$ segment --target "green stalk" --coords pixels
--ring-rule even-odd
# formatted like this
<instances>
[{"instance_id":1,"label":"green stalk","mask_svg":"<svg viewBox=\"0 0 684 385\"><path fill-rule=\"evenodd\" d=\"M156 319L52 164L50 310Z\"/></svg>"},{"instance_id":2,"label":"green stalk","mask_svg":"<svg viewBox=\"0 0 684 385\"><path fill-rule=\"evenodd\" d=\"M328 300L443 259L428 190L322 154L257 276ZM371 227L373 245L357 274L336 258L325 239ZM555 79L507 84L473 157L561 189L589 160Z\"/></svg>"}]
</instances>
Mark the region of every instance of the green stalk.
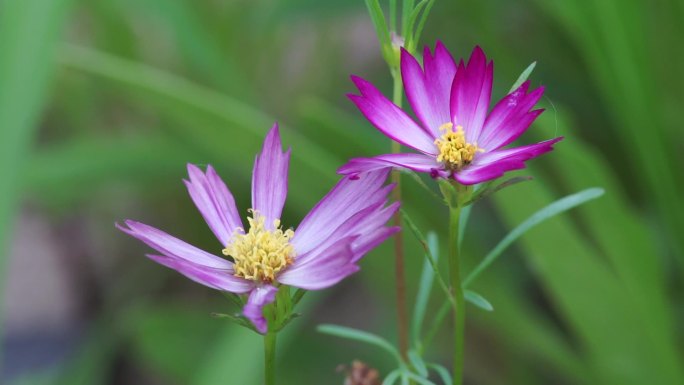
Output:
<instances>
[{"instance_id":1,"label":"green stalk","mask_svg":"<svg viewBox=\"0 0 684 385\"><path fill-rule=\"evenodd\" d=\"M450 280L456 304L454 308L454 339L455 344L453 368L454 382L455 385L461 385L463 378L464 356L465 304L464 293L461 285L460 264L458 239L461 208L456 204L452 204L449 208L450 217L449 226L449 272Z\"/></svg>"},{"instance_id":2,"label":"green stalk","mask_svg":"<svg viewBox=\"0 0 684 385\"><path fill-rule=\"evenodd\" d=\"M397 312L399 336L399 346L402 357L406 362L408 358L409 339L408 310L406 300L406 289L403 244L402 232L400 232L394 235L395 266L395 274L397 305ZM401 107L403 86L400 71L396 68L391 71L393 78L393 101L397 106ZM396 185L392 192L392 197L394 201L401 201L401 173L397 170L392 170L391 179ZM392 153L401 153L400 143L392 141L391 146ZM398 210L394 215L393 222L395 226L401 226L401 215Z\"/></svg>"},{"instance_id":3,"label":"green stalk","mask_svg":"<svg viewBox=\"0 0 684 385\"><path fill-rule=\"evenodd\" d=\"M265 375L265 385L275 385L275 363L276 341L277 332L271 330L270 326L268 331L264 336L264 347L265 361L264 365Z\"/></svg>"}]
</instances>

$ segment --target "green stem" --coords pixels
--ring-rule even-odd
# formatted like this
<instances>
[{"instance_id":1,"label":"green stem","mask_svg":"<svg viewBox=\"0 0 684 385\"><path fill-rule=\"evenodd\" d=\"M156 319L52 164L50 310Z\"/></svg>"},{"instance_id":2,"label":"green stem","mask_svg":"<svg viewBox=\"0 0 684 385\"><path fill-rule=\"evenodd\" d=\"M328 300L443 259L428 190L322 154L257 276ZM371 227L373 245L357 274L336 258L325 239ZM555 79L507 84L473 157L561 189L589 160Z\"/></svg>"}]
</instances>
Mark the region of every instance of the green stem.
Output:
<instances>
[{"instance_id":1,"label":"green stem","mask_svg":"<svg viewBox=\"0 0 684 385\"><path fill-rule=\"evenodd\" d=\"M465 304L463 290L461 284L458 236L459 232L460 214L460 208L457 204L449 208L450 215L449 234L449 274L452 288L456 302L454 309L454 329L455 347L453 367L454 385L461 385L463 380L464 354Z\"/></svg>"},{"instance_id":2,"label":"green stem","mask_svg":"<svg viewBox=\"0 0 684 385\"><path fill-rule=\"evenodd\" d=\"M394 235L395 267L396 296L397 300L397 311L399 338L399 346L402 357L406 362L408 358L409 342L408 308L407 310L405 273L403 249L403 240L402 233L400 232ZM401 108L403 87L400 71L396 68L391 71L393 78L393 102ZM392 170L391 179L396 185L392 192L392 197L394 201L401 201L401 185L400 172L397 170ZM395 226L401 226L401 216L398 210L394 215L393 222ZM399 143L392 141L391 146L392 153L399 153L401 150Z\"/></svg>"},{"instance_id":3,"label":"green stem","mask_svg":"<svg viewBox=\"0 0 684 385\"><path fill-rule=\"evenodd\" d=\"M275 385L275 360L276 342L276 338L277 334L269 327L269 331L264 335L264 343L265 363L264 367L265 373L265 385Z\"/></svg>"}]
</instances>

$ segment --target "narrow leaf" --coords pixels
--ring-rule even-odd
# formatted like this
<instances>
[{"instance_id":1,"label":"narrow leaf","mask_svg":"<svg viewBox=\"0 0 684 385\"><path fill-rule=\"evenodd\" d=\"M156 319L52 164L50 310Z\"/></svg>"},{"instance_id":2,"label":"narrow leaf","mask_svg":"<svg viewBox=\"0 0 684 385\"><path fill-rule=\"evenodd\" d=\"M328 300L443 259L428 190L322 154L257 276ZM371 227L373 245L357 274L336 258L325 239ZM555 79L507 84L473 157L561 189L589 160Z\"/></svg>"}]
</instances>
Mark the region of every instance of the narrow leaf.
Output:
<instances>
[{"instance_id":1,"label":"narrow leaf","mask_svg":"<svg viewBox=\"0 0 684 385\"><path fill-rule=\"evenodd\" d=\"M536 61L530 64L521 74L511 88L509 92L510 93L512 92L521 86L528 78L534 69L536 65Z\"/></svg>"},{"instance_id":2,"label":"narrow leaf","mask_svg":"<svg viewBox=\"0 0 684 385\"><path fill-rule=\"evenodd\" d=\"M415 31L411 39L411 46L408 48L410 52L414 52L414 51L417 46L423 31L426 21L431 9L435 2L434 0L429 0L421 16L421 18Z\"/></svg>"},{"instance_id":3,"label":"narrow leaf","mask_svg":"<svg viewBox=\"0 0 684 385\"><path fill-rule=\"evenodd\" d=\"M418 383L418 384L427 385L435 385L434 383L413 373L409 372L405 372L405 374L409 379L414 381Z\"/></svg>"},{"instance_id":4,"label":"narrow leaf","mask_svg":"<svg viewBox=\"0 0 684 385\"><path fill-rule=\"evenodd\" d=\"M401 372L402 373L400 369L396 369L388 374L385 378L382 383L382 385L394 385L401 376Z\"/></svg>"},{"instance_id":5,"label":"narrow leaf","mask_svg":"<svg viewBox=\"0 0 684 385\"><path fill-rule=\"evenodd\" d=\"M377 36L383 50L387 48L385 47L391 46L390 36L384 14L378 0L365 0L366 5L371 18L371 20L375 28Z\"/></svg>"},{"instance_id":6,"label":"narrow leaf","mask_svg":"<svg viewBox=\"0 0 684 385\"><path fill-rule=\"evenodd\" d=\"M600 188L590 188L583 191L567 196L556 201L535 213L505 236L496 246L468 276L464 281L463 288L467 287L474 279L494 262L508 246L533 227L546 220L591 200L598 198L604 194L604 190Z\"/></svg>"},{"instance_id":7,"label":"narrow leaf","mask_svg":"<svg viewBox=\"0 0 684 385\"><path fill-rule=\"evenodd\" d=\"M409 350L408 357L409 361L418 374L423 377L427 378L428 374L427 368L424 362L420 356L419 356L415 350Z\"/></svg>"},{"instance_id":8,"label":"narrow leaf","mask_svg":"<svg viewBox=\"0 0 684 385\"><path fill-rule=\"evenodd\" d=\"M378 347L389 353L402 365L402 361L400 355L396 348L389 343L388 341L381 337L371 333L355 329L331 324L325 324L317 326L317 331L323 333L333 335L339 337L364 342Z\"/></svg>"},{"instance_id":9,"label":"narrow leaf","mask_svg":"<svg viewBox=\"0 0 684 385\"><path fill-rule=\"evenodd\" d=\"M470 290L465 290L464 295L466 300L476 306L486 311L493 311L494 309L490 302L483 297L479 294Z\"/></svg>"},{"instance_id":10,"label":"narrow leaf","mask_svg":"<svg viewBox=\"0 0 684 385\"><path fill-rule=\"evenodd\" d=\"M425 253L424 254L426 258L433 270L434 274L437 278L439 283L445 294L450 301L455 307L455 300L454 300L448 285L446 283L439 272L439 268L432 254L428 243L423 235L405 211L402 209L400 211L405 224L409 227L414 235L419 241L422 245L424 249Z\"/></svg>"},{"instance_id":11,"label":"narrow leaf","mask_svg":"<svg viewBox=\"0 0 684 385\"><path fill-rule=\"evenodd\" d=\"M438 364L427 364L428 368L432 369L436 372L437 372L441 379L444 384L445 385L452 385L453 381L451 375L448 370L444 367Z\"/></svg>"},{"instance_id":12,"label":"narrow leaf","mask_svg":"<svg viewBox=\"0 0 684 385\"><path fill-rule=\"evenodd\" d=\"M434 271L427 257L424 262L414 309L412 324L412 338L418 343L422 326L431 291L433 286L434 276ZM433 255L436 263L437 263L439 258L438 251L438 242L436 233L430 231L427 235L427 243L432 255Z\"/></svg>"}]
</instances>

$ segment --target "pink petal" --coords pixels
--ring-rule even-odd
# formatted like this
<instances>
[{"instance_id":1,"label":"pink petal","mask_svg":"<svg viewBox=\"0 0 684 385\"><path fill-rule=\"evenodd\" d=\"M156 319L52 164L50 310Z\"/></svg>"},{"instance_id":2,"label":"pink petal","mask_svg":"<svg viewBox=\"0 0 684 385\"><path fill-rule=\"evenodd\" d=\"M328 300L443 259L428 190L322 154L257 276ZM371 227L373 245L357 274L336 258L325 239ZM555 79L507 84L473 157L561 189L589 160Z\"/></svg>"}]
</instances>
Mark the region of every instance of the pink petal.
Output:
<instances>
[{"instance_id":1,"label":"pink petal","mask_svg":"<svg viewBox=\"0 0 684 385\"><path fill-rule=\"evenodd\" d=\"M315 258L305 258L305 262L299 262L296 258L293 265L278 276L278 282L307 290L320 290L334 285L343 279L359 270L359 267L353 263L354 254L350 246L356 237L348 237L340 240L323 251L313 250L319 255Z\"/></svg>"},{"instance_id":2,"label":"pink petal","mask_svg":"<svg viewBox=\"0 0 684 385\"><path fill-rule=\"evenodd\" d=\"M361 95L347 95L371 123L384 134L399 143L425 153L434 154L436 150L434 143L434 138L418 125L400 108L393 103L378 91L372 84L358 77L352 76L352 80L360 91Z\"/></svg>"},{"instance_id":3,"label":"pink petal","mask_svg":"<svg viewBox=\"0 0 684 385\"><path fill-rule=\"evenodd\" d=\"M451 91L451 115L454 124L462 126L465 132L467 142L477 142L486 117L490 102L493 76L493 63L487 64L487 59L480 47L476 45L467 64L464 68L463 61L459 64Z\"/></svg>"},{"instance_id":4,"label":"pink petal","mask_svg":"<svg viewBox=\"0 0 684 385\"><path fill-rule=\"evenodd\" d=\"M220 241L223 246L227 245L230 241L234 232L243 226L236 207L234 198L225 184L218 175L211 165L207 166L206 175L196 166L188 163L187 167L189 176L189 181L184 181L187 187L189 193L193 201L212 231Z\"/></svg>"},{"instance_id":5,"label":"pink petal","mask_svg":"<svg viewBox=\"0 0 684 385\"><path fill-rule=\"evenodd\" d=\"M273 230L273 221L280 218L287 194L288 185L288 171L290 156L290 150L283 153L277 122L266 136L261 153L257 157L254 164L252 184L252 208L265 217L265 225L267 229Z\"/></svg>"},{"instance_id":6,"label":"pink petal","mask_svg":"<svg viewBox=\"0 0 684 385\"><path fill-rule=\"evenodd\" d=\"M127 227L116 224L116 227L122 231L140 240L166 257L170 258L183 260L194 264L211 268L222 269L227 270L232 269L233 264L229 261L206 252L168 234L162 231L142 223L130 220L124 222Z\"/></svg>"},{"instance_id":7,"label":"pink petal","mask_svg":"<svg viewBox=\"0 0 684 385\"><path fill-rule=\"evenodd\" d=\"M402 76L408 100L413 110L433 138L438 138L442 134L439 130L440 125L451 122L449 102L452 82L456 73L456 66L454 60L441 42L437 42L434 58L431 53L429 47L425 46L423 58L424 63L423 70L415 58L403 48L401 54L401 66Z\"/></svg>"},{"instance_id":8,"label":"pink petal","mask_svg":"<svg viewBox=\"0 0 684 385\"><path fill-rule=\"evenodd\" d=\"M254 287L254 283L235 276L232 266L227 269L219 269L196 264L183 259L148 254L147 257L157 262L178 272L196 282L208 287L218 290L231 292L240 294L248 292Z\"/></svg>"},{"instance_id":9,"label":"pink petal","mask_svg":"<svg viewBox=\"0 0 684 385\"><path fill-rule=\"evenodd\" d=\"M382 188L390 171L386 169L362 174L355 178L347 177L342 178L331 191L322 198L306 216L295 231L295 235L292 241L298 255L303 255L316 248L347 220L358 212L385 200L391 187Z\"/></svg>"},{"instance_id":10,"label":"pink petal","mask_svg":"<svg viewBox=\"0 0 684 385\"><path fill-rule=\"evenodd\" d=\"M267 332L268 328L267 321L263 315L263 307L275 301L276 294L278 290L277 288L271 285L264 285L254 288L250 294L247 302L243 308L243 315L253 323L257 330L259 332L263 334Z\"/></svg>"},{"instance_id":11,"label":"pink petal","mask_svg":"<svg viewBox=\"0 0 684 385\"><path fill-rule=\"evenodd\" d=\"M430 173L432 177L445 177L449 174L443 170L443 165L437 162L435 156L411 153L400 153L398 154L386 154L368 158L353 158L346 164L339 168L337 172L345 175L355 175L360 173L384 169L389 167L396 168L403 168L412 170L418 172Z\"/></svg>"},{"instance_id":12,"label":"pink petal","mask_svg":"<svg viewBox=\"0 0 684 385\"><path fill-rule=\"evenodd\" d=\"M560 137L531 145L501 150L496 151L479 155L472 164L460 171L454 174L454 178L459 182L466 185L476 184L501 177L505 172L525 168L524 162L530 159L552 150L555 143L564 138Z\"/></svg>"},{"instance_id":13,"label":"pink petal","mask_svg":"<svg viewBox=\"0 0 684 385\"><path fill-rule=\"evenodd\" d=\"M483 129L477 141L478 145L488 151L492 151L507 145L511 143L527 130L529 126L543 110L530 111L539 100L544 92L544 87L536 88L532 93L526 94L530 82L525 82L520 87L500 101L494 108L485 121Z\"/></svg>"}]
</instances>

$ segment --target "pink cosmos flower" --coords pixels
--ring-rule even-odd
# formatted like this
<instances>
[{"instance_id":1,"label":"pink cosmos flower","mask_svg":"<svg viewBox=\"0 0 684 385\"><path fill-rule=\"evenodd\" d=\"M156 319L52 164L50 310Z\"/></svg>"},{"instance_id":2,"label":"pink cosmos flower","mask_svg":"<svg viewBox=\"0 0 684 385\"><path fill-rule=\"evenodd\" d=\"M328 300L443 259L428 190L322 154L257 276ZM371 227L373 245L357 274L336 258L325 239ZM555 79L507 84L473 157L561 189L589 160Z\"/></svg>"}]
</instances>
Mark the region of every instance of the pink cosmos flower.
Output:
<instances>
[{"instance_id":1,"label":"pink cosmos flower","mask_svg":"<svg viewBox=\"0 0 684 385\"><path fill-rule=\"evenodd\" d=\"M189 180L184 181L194 203L221 244L222 252L229 260L204 251L153 227L131 220L125 220L125 226L116 225L119 229L145 243L158 252L147 256L153 260L172 269L201 284L218 290L249 295L243 313L262 334L268 330L261 308L274 301L279 284L309 290L317 290L332 286L359 269L357 263L365 254L400 229L384 225L400 206L398 202L387 206L387 196L393 185L383 186L388 173L384 171L364 173L355 178L345 177L310 211L295 230L282 228L280 219L287 192L290 150L283 153L277 123L266 136L261 153L256 158L253 171L251 217L246 218L250 227L244 227L239 215L232 194L213 168L208 165L205 172L194 165L188 163Z\"/></svg>"},{"instance_id":2,"label":"pink cosmos flower","mask_svg":"<svg viewBox=\"0 0 684 385\"><path fill-rule=\"evenodd\" d=\"M480 48L476 46L466 66L462 60L457 66L448 50L438 41L433 55L427 46L424 51L424 64L422 68L416 59L404 49L401 53L401 73L409 103L421 123L417 123L401 109L384 96L370 83L353 75L352 79L361 95L348 95L370 122L384 134L400 144L413 148L421 153L386 154L370 158L354 158L337 171L342 174L355 174L387 167L395 167L430 173L434 177L453 178L461 184L472 185L500 177L507 171L524 168L524 162L551 150L562 137L527 146L504 148L522 134L543 110L531 110L543 94L543 86L528 93L529 81L523 84L496 104L489 112L493 75L493 62L489 62Z\"/></svg>"}]
</instances>

